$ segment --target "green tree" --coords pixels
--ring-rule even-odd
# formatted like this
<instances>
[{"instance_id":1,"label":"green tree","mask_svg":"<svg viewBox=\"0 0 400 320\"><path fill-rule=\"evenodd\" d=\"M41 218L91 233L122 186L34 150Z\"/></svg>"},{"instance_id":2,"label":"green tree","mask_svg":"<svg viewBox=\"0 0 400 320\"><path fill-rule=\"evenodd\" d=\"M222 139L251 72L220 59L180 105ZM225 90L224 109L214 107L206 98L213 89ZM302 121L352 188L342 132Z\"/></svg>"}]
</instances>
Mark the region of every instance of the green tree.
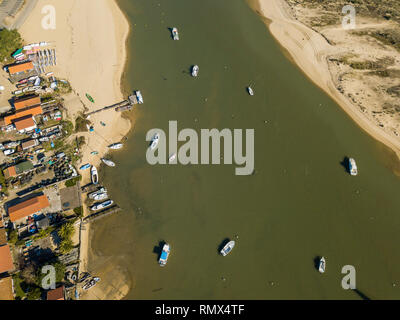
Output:
<instances>
[{"instance_id":1,"label":"green tree","mask_svg":"<svg viewBox=\"0 0 400 320\"><path fill-rule=\"evenodd\" d=\"M69 239L72 237L75 231L73 224L70 222L66 222L68 223L63 224L58 232L59 236L64 240Z\"/></svg>"},{"instance_id":2,"label":"green tree","mask_svg":"<svg viewBox=\"0 0 400 320\"><path fill-rule=\"evenodd\" d=\"M60 244L59 246L59 250L61 254L65 254L71 251L73 248L74 247L71 239L63 239Z\"/></svg>"},{"instance_id":3,"label":"green tree","mask_svg":"<svg viewBox=\"0 0 400 320\"><path fill-rule=\"evenodd\" d=\"M15 245L17 243L18 239L18 234L17 230L13 229L8 232L8 242Z\"/></svg>"},{"instance_id":4,"label":"green tree","mask_svg":"<svg viewBox=\"0 0 400 320\"><path fill-rule=\"evenodd\" d=\"M4 28L4 29L0 30L0 62L7 62L7 59L11 59L11 54L17 50L17 49L22 47L22 39L18 31L16 30L8 30Z\"/></svg>"}]
</instances>

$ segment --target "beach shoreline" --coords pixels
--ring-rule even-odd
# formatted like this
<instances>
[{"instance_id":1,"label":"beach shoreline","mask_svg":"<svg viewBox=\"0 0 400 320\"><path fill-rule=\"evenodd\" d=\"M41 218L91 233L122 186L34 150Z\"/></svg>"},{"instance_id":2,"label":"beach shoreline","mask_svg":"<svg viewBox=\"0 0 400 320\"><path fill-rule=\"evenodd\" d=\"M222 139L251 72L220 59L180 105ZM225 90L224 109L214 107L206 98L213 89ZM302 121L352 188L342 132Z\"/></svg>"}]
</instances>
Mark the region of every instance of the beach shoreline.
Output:
<instances>
[{"instance_id":1,"label":"beach shoreline","mask_svg":"<svg viewBox=\"0 0 400 320\"><path fill-rule=\"evenodd\" d=\"M327 59L335 52L335 48L331 46L323 35L300 22L291 15L289 5L283 0L249 0L249 4L263 20L274 38L284 50L285 55L315 84L331 97L352 119L359 127L375 139L390 148L400 160L400 141L383 130L369 119L358 109L336 88L333 77L328 65Z\"/></svg>"},{"instance_id":2,"label":"beach shoreline","mask_svg":"<svg viewBox=\"0 0 400 320\"><path fill-rule=\"evenodd\" d=\"M69 119L74 122L75 118L85 110L92 111L125 100L122 82L128 57L127 52L127 41L131 31L131 27L125 15L120 8L117 0L110 0L60 1L54 4L57 15L57 24L55 30L46 30L41 27L42 16L41 10L47 3L43 0L39 0L29 17L19 30L25 42L30 43L46 41L55 45L57 52L57 65L51 70L56 77L68 79L74 91L63 98ZM101 165L101 158L109 152L108 145L123 140L133 127L135 118L131 115L127 118L121 113L111 109L91 116L90 120L94 126L94 132L80 132L73 135L71 139L80 136L85 137L85 142L80 151L82 157L80 164L89 163L96 166ZM88 271L88 263L91 247L90 224L86 223L82 228L80 238L80 272ZM119 291L118 295L97 285L95 294L85 293L82 299L122 299L130 288L124 288L123 292ZM90 182L90 174L88 170L80 172L82 176L82 186ZM96 99L94 104L84 98L87 92ZM88 213L88 208L83 206L85 217ZM99 152L96 156L91 155L92 151ZM107 124L101 127L100 122Z\"/></svg>"}]
</instances>

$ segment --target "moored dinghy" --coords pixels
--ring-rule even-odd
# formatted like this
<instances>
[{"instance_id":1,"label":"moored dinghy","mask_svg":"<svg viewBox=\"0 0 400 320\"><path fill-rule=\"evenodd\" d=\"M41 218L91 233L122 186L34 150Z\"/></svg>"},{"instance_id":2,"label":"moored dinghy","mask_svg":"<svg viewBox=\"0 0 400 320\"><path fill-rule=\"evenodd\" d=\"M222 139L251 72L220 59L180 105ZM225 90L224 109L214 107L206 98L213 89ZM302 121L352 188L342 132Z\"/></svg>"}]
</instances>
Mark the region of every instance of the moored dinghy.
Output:
<instances>
[{"instance_id":1,"label":"moored dinghy","mask_svg":"<svg viewBox=\"0 0 400 320\"><path fill-rule=\"evenodd\" d=\"M115 163L112 161L108 159L103 158L101 159L103 163L104 163L108 166L113 167L115 167Z\"/></svg>"},{"instance_id":2,"label":"moored dinghy","mask_svg":"<svg viewBox=\"0 0 400 320\"><path fill-rule=\"evenodd\" d=\"M254 95L254 93L253 89L249 86L247 88L248 93L252 96Z\"/></svg>"},{"instance_id":3,"label":"moored dinghy","mask_svg":"<svg viewBox=\"0 0 400 320\"><path fill-rule=\"evenodd\" d=\"M193 77L197 77L198 76L199 68L197 65L194 65L192 69L192 75Z\"/></svg>"},{"instance_id":4,"label":"moored dinghy","mask_svg":"<svg viewBox=\"0 0 400 320\"><path fill-rule=\"evenodd\" d=\"M153 150L157 145L159 141L160 135L157 133L156 133L151 142L150 148Z\"/></svg>"},{"instance_id":5,"label":"moored dinghy","mask_svg":"<svg viewBox=\"0 0 400 320\"><path fill-rule=\"evenodd\" d=\"M117 150L122 148L123 146L123 144L121 143L114 143L108 146L110 149Z\"/></svg>"},{"instance_id":6,"label":"moored dinghy","mask_svg":"<svg viewBox=\"0 0 400 320\"><path fill-rule=\"evenodd\" d=\"M175 26L172 30L173 39L175 40L179 40L179 36L178 31L176 27Z\"/></svg>"}]
</instances>

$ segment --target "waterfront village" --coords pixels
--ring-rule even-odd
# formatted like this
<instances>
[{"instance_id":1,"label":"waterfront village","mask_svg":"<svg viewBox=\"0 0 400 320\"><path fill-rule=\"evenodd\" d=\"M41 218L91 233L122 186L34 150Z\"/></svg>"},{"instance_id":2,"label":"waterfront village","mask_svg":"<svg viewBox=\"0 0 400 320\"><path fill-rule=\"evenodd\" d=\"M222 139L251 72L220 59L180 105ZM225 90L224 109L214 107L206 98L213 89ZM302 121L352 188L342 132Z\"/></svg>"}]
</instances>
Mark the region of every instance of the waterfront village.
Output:
<instances>
[{"instance_id":1,"label":"waterfront village","mask_svg":"<svg viewBox=\"0 0 400 320\"><path fill-rule=\"evenodd\" d=\"M60 79L48 69L57 64L56 48L45 42L24 45L17 31L10 31L3 29L0 33L7 33L7 49L0 43L1 75L0 79L6 79L6 85L0 85L0 182L0 300L18 299L49 300L79 299L80 293L93 287L101 279L80 268L80 232L89 221L120 210L117 205L93 210L96 205L96 200L105 198L90 196L95 194L100 195L107 191L96 182L81 187L81 176L76 166L81 157L80 149L85 142L85 136L79 136L79 132L93 131L93 125L84 114L75 119L67 119L62 97L73 89L66 79ZM46 274L42 272L44 266L52 265L56 273L56 289L43 289L42 281ZM128 100L124 105L116 105L116 111L123 111L132 108ZM3 107L5 96L7 107ZM91 206L91 210L85 209Z\"/></svg>"}]
</instances>

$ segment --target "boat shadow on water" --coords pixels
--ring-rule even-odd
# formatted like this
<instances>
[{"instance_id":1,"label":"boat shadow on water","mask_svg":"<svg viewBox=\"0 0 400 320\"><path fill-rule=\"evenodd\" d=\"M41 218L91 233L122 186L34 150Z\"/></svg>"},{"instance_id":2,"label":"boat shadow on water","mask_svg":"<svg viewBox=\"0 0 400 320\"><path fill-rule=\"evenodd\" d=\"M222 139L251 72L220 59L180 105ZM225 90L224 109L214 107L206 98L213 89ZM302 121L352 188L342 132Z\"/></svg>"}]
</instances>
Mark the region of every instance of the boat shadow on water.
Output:
<instances>
[{"instance_id":1,"label":"boat shadow on water","mask_svg":"<svg viewBox=\"0 0 400 320\"><path fill-rule=\"evenodd\" d=\"M319 264L322 257L323 256L316 256L313 261L314 265L314 267L318 272L319 270Z\"/></svg>"},{"instance_id":2,"label":"boat shadow on water","mask_svg":"<svg viewBox=\"0 0 400 320\"><path fill-rule=\"evenodd\" d=\"M153 252L156 256L157 262L159 261L162 251L163 247L166 243L165 241L159 241L158 245L153 247Z\"/></svg>"},{"instance_id":3,"label":"boat shadow on water","mask_svg":"<svg viewBox=\"0 0 400 320\"><path fill-rule=\"evenodd\" d=\"M230 240L229 238L225 238L220 244L217 248L217 253L220 254L221 254L221 251Z\"/></svg>"},{"instance_id":4,"label":"boat shadow on water","mask_svg":"<svg viewBox=\"0 0 400 320\"><path fill-rule=\"evenodd\" d=\"M345 156L341 162L340 161L340 165L344 168L346 172L350 174L350 168L349 161L350 163L349 158L350 157Z\"/></svg>"}]
</instances>

